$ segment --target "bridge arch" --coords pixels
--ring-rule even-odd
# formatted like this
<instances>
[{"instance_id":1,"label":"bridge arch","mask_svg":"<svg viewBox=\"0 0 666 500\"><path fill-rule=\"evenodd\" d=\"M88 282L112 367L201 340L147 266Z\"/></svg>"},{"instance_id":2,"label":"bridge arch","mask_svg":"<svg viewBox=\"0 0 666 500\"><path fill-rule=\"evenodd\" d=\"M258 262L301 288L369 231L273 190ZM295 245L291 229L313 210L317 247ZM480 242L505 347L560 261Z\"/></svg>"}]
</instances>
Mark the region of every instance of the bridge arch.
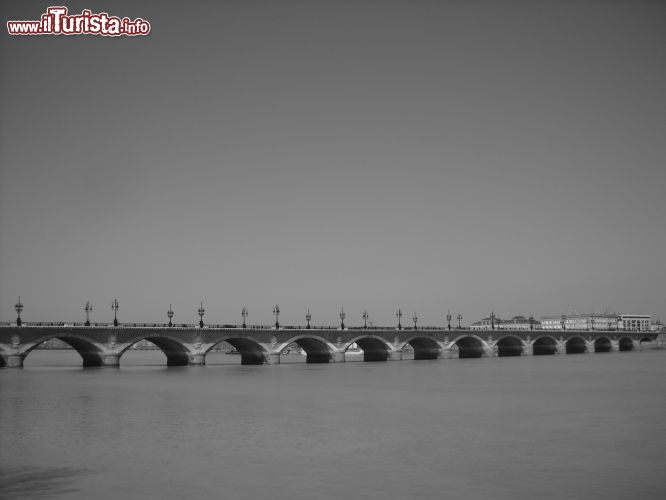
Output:
<instances>
[{"instance_id":1,"label":"bridge arch","mask_svg":"<svg viewBox=\"0 0 666 500\"><path fill-rule=\"evenodd\" d=\"M103 354L101 349L90 340L72 335L45 335L44 337L40 337L33 342L35 343L23 352L24 359L34 350L44 343L50 340L57 339L67 344L79 353L82 359L82 366L87 367L98 367L103 365Z\"/></svg>"},{"instance_id":2,"label":"bridge arch","mask_svg":"<svg viewBox=\"0 0 666 500\"><path fill-rule=\"evenodd\" d=\"M512 335L508 335L501 338L496 342L497 348L497 354L499 357L512 356L520 356L523 351L523 342L519 338Z\"/></svg>"},{"instance_id":3,"label":"bridge arch","mask_svg":"<svg viewBox=\"0 0 666 500\"><path fill-rule=\"evenodd\" d=\"M610 352L611 350L611 342L609 338L603 336L598 338L594 341L594 351L597 352Z\"/></svg>"},{"instance_id":4,"label":"bridge arch","mask_svg":"<svg viewBox=\"0 0 666 500\"><path fill-rule=\"evenodd\" d=\"M246 338L229 337L220 339L206 350L205 355L217 345L222 342L226 342L236 349L241 356L241 365L259 365L264 363L266 358L265 359L266 350L256 341Z\"/></svg>"},{"instance_id":5,"label":"bridge arch","mask_svg":"<svg viewBox=\"0 0 666 500\"><path fill-rule=\"evenodd\" d=\"M619 347L619 351L631 351L634 349L634 345L633 340L629 337L624 337L620 338L618 343Z\"/></svg>"},{"instance_id":6,"label":"bridge arch","mask_svg":"<svg viewBox=\"0 0 666 500\"><path fill-rule=\"evenodd\" d=\"M0 368L4 368L6 365L6 358L7 354L1 347L0 350Z\"/></svg>"},{"instance_id":7,"label":"bridge arch","mask_svg":"<svg viewBox=\"0 0 666 500\"><path fill-rule=\"evenodd\" d=\"M119 359L134 345L142 340L146 340L152 343L160 349L164 353L167 358L167 366L187 366L189 363L189 356L190 352L188 348L178 340L162 336L157 337L155 336L147 335L132 339L120 349L118 355Z\"/></svg>"},{"instance_id":8,"label":"bridge arch","mask_svg":"<svg viewBox=\"0 0 666 500\"><path fill-rule=\"evenodd\" d=\"M389 359L389 355L392 349L390 345L387 341L377 336L368 335L366 336L361 336L348 341L344 346L345 352L352 344L356 343L361 350L363 351L364 361L370 362L379 361L386 361Z\"/></svg>"},{"instance_id":9,"label":"bridge arch","mask_svg":"<svg viewBox=\"0 0 666 500\"><path fill-rule=\"evenodd\" d=\"M458 351L458 356L460 359L467 358L479 358L483 356L484 350L483 345L484 345L482 340L476 336L470 335L465 335L454 340L452 344L456 346Z\"/></svg>"},{"instance_id":10,"label":"bridge arch","mask_svg":"<svg viewBox=\"0 0 666 500\"><path fill-rule=\"evenodd\" d=\"M405 345L410 345L414 351L414 360L422 360L437 359L440 357L441 347L437 341L431 337L427 336L415 336L403 342L401 349L404 349Z\"/></svg>"},{"instance_id":11,"label":"bridge arch","mask_svg":"<svg viewBox=\"0 0 666 500\"><path fill-rule=\"evenodd\" d=\"M533 343L533 355L551 355L557 353L557 343L555 339L549 336L541 336L536 339Z\"/></svg>"},{"instance_id":12,"label":"bridge arch","mask_svg":"<svg viewBox=\"0 0 666 500\"><path fill-rule=\"evenodd\" d=\"M565 345L566 353L569 354L585 353L586 349L586 345L584 340L582 338L577 336L573 336L567 340Z\"/></svg>"},{"instance_id":13,"label":"bridge arch","mask_svg":"<svg viewBox=\"0 0 666 500\"><path fill-rule=\"evenodd\" d=\"M306 363L329 363L333 358L333 352L335 352L335 348L325 340L317 336L307 334L294 337L285 342L281 343L276 350L282 351L290 345L295 343L306 352Z\"/></svg>"}]
</instances>

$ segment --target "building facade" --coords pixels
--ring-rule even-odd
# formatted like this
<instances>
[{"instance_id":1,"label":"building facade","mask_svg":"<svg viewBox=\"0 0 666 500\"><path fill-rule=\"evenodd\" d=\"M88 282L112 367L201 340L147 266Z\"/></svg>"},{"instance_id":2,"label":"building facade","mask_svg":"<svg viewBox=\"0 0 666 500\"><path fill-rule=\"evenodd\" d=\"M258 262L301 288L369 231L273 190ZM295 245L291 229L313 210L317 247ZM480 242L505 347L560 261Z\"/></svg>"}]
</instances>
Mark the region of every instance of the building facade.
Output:
<instances>
[{"instance_id":1,"label":"building facade","mask_svg":"<svg viewBox=\"0 0 666 500\"><path fill-rule=\"evenodd\" d=\"M619 324L621 325L621 329L625 331L650 331L651 315L646 315L622 314L619 317Z\"/></svg>"}]
</instances>

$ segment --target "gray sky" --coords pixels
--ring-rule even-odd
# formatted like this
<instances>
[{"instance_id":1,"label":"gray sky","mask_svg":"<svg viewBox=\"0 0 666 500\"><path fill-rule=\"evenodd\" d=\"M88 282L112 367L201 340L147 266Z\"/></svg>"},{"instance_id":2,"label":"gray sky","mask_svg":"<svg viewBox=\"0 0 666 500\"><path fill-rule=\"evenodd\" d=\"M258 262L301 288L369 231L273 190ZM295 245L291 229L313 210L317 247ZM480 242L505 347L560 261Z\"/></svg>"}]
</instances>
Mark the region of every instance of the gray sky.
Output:
<instances>
[{"instance_id":1,"label":"gray sky","mask_svg":"<svg viewBox=\"0 0 666 500\"><path fill-rule=\"evenodd\" d=\"M5 29L0 45L0 320L12 320L17 296L21 295L27 321L81 321L86 300L93 302L95 322L111 320L110 300L118 297L120 321L165 321L170 302L177 322L194 322L199 301L204 300L208 322L237 323L242 305L249 307L251 323L270 323L273 304L281 305L281 323L300 324L309 306L315 324L335 324L344 305L348 324L362 324L361 313L366 308L375 324L393 324L398 306L405 312L404 325L416 311L422 324L443 324L446 311L463 314L467 324L494 311L501 317L608 310L664 316L666 188L666 3L655 1L447 1L299 1L141 2L66 2L71 14L86 9L150 21L151 35L134 37L58 36L9 36ZM53 2L11 2L0 3L1 20L38 19Z\"/></svg>"}]
</instances>

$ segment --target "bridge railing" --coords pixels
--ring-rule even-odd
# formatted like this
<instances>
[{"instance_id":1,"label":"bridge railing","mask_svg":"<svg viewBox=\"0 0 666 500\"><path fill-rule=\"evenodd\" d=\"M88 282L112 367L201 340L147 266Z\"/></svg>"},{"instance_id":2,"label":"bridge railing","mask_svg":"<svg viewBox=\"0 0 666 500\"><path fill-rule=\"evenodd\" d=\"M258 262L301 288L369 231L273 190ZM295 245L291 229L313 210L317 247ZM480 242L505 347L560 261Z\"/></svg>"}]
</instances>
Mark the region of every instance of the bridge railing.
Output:
<instances>
[{"instance_id":1,"label":"bridge railing","mask_svg":"<svg viewBox=\"0 0 666 500\"><path fill-rule=\"evenodd\" d=\"M30 322L22 321L22 327L39 327L46 328L51 327L58 328L67 327L88 328L159 328L190 329L199 328L199 324L175 323L171 327L166 323L120 323L115 327L112 322L91 322L89 326L82 322ZM553 334L572 332L587 334L591 334L599 332L610 333L622 332L627 333L655 333L647 330L605 329L569 329L565 330L536 328L532 330L524 329L517 330L498 328L494 330L488 328L452 327L451 331L460 331L487 332L518 331L527 333L534 332L545 332ZM204 329L243 329L242 325L230 324L204 324ZM448 327L428 326L417 326L416 331L447 331ZM311 325L310 330L340 330L339 325ZM396 326L368 326L367 330L380 331L398 331ZM257 330L274 330L274 325L247 325L246 329ZM279 330L307 330L305 325L282 325ZM16 322L0 321L0 327L16 327ZM355 331L363 331L367 328L361 326L349 326L344 330ZM414 331L414 327L402 327L401 331Z\"/></svg>"}]
</instances>

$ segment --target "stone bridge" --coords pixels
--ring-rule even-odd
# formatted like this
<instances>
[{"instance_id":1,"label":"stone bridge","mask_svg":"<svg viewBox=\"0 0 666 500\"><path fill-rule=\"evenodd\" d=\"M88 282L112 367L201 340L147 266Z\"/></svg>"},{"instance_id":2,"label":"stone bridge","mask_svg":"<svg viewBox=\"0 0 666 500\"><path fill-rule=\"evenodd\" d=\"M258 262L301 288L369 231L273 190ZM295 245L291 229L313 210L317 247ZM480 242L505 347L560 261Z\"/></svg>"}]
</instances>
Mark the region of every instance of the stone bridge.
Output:
<instances>
[{"instance_id":1,"label":"stone bridge","mask_svg":"<svg viewBox=\"0 0 666 500\"><path fill-rule=\"evenodd\" d=\"M654 332L604 331L483 330L475 331L464 329L436 329L352 328L348 329L322 328L271 328L138 326L132 325L106 326L24 324L23 326L0 326L0 367L22 367L25 356L47 340L58 339L68 344L81 355L83 366L119 366L121 356L137 342L147 339L163 351L170 366L205 365L206 354L222 342L227 342L239 352L242 364L274 364L280 362L280 355L290 344L297 344L307 353L307 363L345 362L345 352L355 343L362 350L364 361L401 360L404 347L410 345L416 360L437 359L627 351L641 348L643 342L654 342L657 336Z\"/></svg>"}]
</instances>

